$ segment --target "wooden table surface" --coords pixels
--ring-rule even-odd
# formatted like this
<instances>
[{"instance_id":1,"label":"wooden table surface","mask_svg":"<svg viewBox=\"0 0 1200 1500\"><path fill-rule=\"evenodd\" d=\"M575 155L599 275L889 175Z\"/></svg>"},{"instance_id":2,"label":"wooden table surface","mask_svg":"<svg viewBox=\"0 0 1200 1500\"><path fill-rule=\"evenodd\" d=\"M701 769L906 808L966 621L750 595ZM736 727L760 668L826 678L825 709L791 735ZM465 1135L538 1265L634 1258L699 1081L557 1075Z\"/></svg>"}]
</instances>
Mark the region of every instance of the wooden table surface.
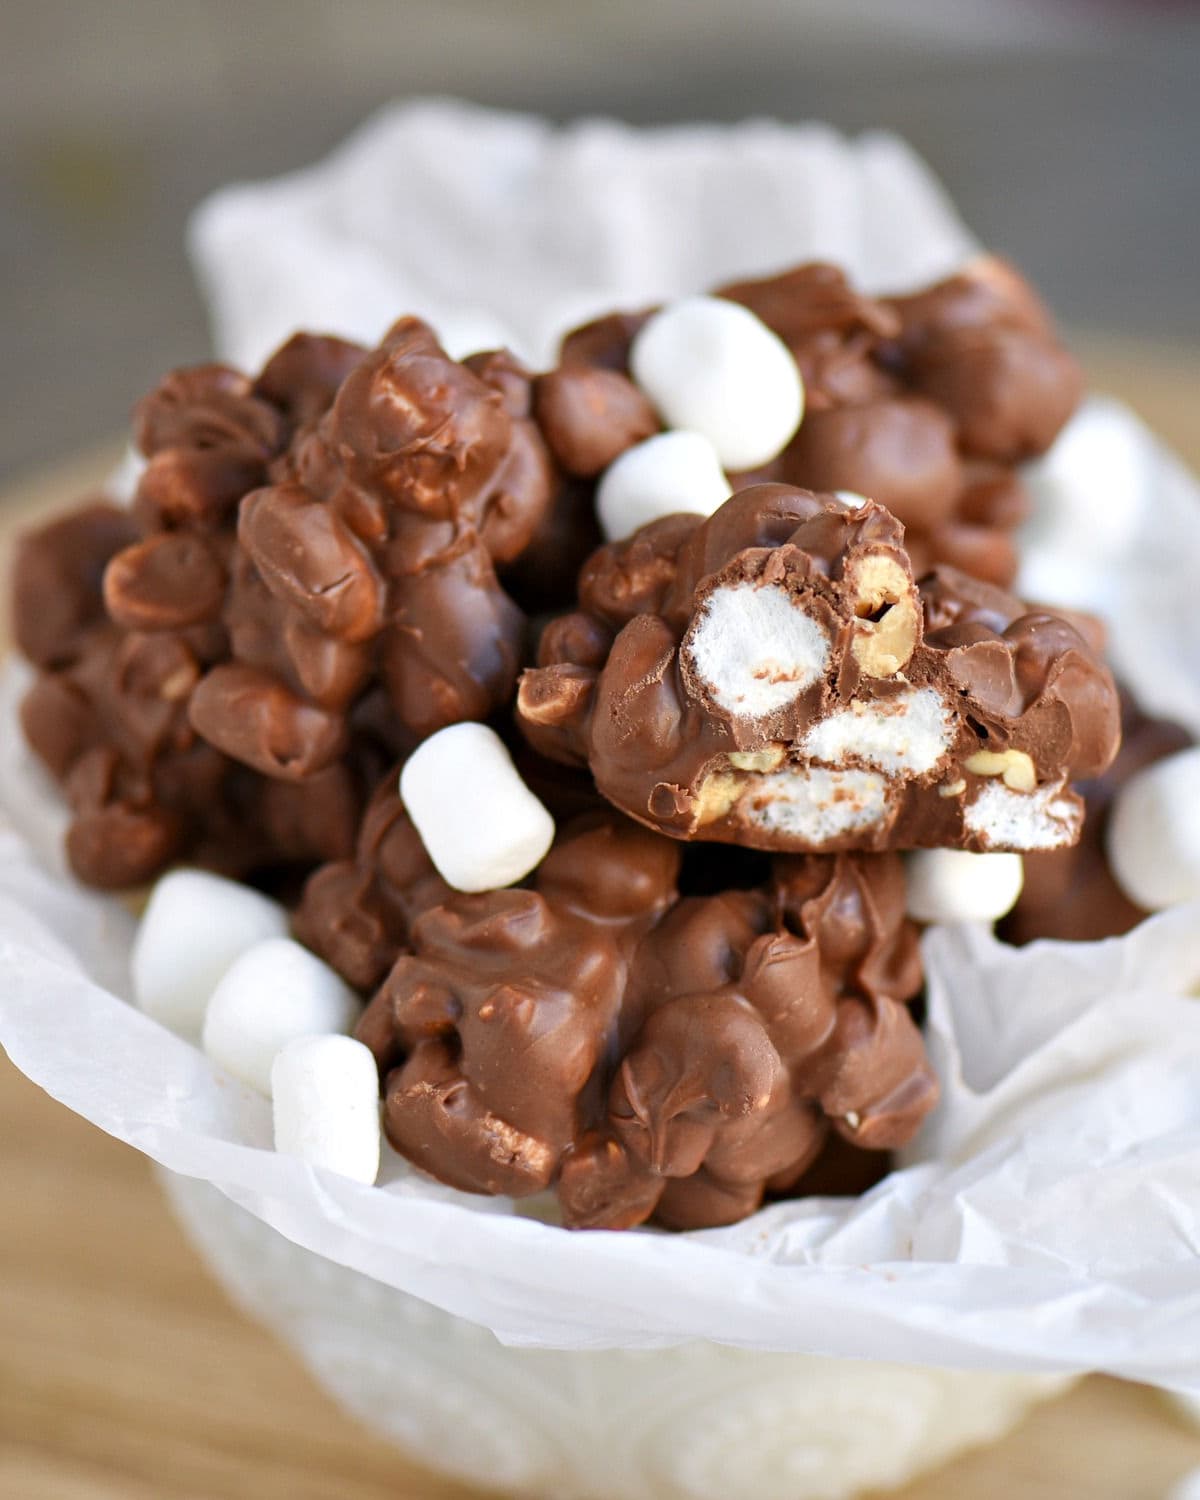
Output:
<instances>
[{"instance_id":1,"label":"wooden table surface","mask_svg":"<svg viewBox=\"0 0 1200 1500\"><path fill-rule=\"evenodd\" d=\"M468 1500L474 1492L432 1477L339 1412L288 1353L226 1302L173 1221L143 1159L52 1102L0 1058L0 1500L393 1500ZM903 1500L1160 1500L1174 1477L1200 1463L1200 1431L1181 1422L1164 1399L1147 1390L1093 1377L1037 1411L1008 1440L959 1460L897 1495ZM1200 362L1145 349L1087 342L1083 347L1097 385L1127 398L1192 461L1200 466ZM97 453L37 478L0 502L0 561L17 525L62 503L101 473L112 453Z\"/></svg>"}]
</instances>

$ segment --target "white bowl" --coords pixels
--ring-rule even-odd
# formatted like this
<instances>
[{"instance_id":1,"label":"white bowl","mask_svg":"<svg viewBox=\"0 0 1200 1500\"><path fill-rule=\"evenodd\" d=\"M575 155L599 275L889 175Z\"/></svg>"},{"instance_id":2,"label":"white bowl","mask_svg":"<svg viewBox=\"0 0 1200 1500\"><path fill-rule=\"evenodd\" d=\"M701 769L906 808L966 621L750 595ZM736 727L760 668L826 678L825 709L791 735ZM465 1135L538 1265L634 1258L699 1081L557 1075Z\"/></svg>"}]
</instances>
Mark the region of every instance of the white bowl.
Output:
<instances>
[{"instance_id":1,"label":"white bowl","mask_svg":"<svg viewBox=\"0 0 1200 1500\"><path fill-rule=\"evenodd\" d=\"M867 1489L896 1486L971 1446L994 1440L1013 1427L1032 1405L1065 1389L1070 1377L965 1372L743 1350L698 1341L663 1350L545 1351L505 1347L487 1330L301 1249L202 1181L161 1172L162 1183L188 1235L231 1297L296 1351L329 1394L367 1426L402 1446L431 1469L491 1489L552 1500L839 1500Z\"/></svg>"}]
</instances>

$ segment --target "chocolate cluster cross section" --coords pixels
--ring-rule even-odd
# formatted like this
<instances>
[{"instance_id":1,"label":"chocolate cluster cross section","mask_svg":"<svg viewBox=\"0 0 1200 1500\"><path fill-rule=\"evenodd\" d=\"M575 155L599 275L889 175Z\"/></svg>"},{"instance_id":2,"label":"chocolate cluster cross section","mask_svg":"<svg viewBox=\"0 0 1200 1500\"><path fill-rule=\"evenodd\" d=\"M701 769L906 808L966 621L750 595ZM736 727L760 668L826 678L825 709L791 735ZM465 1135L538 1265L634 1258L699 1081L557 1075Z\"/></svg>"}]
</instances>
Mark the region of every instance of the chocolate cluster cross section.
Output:
<instances>
[{"instance_id":1,"label":"chocolate cluster cross section","mask_svg":"<svg viewBox=\"0 0 1200 1500\"><path fill-rule=\"evenodd\" d=\"M1023 886L1019 899L998 928L1000 937L1020 945L1043 938L1089 942L1126 933L1149 915L1122 887L1114 871L1109 848L1115 804L1123 791L1143 771L1193 746L1194 738L1181 724L1144 714L1128 691L1121 691L1122 744L1118 756L1104 774L1079 786L1087 810L1082 835L1075 846L1026 856ZM1152 859L1161 868L1162 850L1156 848Z\"/></svg>"},{"instance_id":2,"label":"chocolate cluster cross section","mask_svg":"<svg viewBox=\"0 0 1200 1500\"><path fill-rule=\"evenodd\" d=\"M1084 808L1069 783L1104 771L1119 746L1119 702L1111 675L1078 630L1064 617L1027 607L1003 591L945 567L915 583L899 523L883 507L776 485L741 490L708 520L672 516L598 552L583 570L579 613L552 621L542 636L538 667L525 673L519 688L518 717L533 745L549 756L587 764L601 793L628 815L665 834L795 852L951 847L980 851L1050 849L1076 842Z\"/></svg>"}]
</instances>

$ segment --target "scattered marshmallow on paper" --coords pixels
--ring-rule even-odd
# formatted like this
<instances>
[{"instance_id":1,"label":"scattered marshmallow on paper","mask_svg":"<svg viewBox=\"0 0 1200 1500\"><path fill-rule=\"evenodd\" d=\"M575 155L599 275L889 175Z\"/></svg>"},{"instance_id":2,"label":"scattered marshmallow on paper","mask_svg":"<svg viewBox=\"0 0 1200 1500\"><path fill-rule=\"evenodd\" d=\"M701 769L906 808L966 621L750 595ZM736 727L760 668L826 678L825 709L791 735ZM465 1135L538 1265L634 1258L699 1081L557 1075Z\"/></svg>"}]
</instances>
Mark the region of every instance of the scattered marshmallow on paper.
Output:
<instances>
[{"instance_id":1,"label":"scattered marshmallow on paper","mask_svg":"<svg viewBox=\"0 0 1200 1500\"><path fill-rule=\"evenodd\" d=\"M155 885L140 921L131 959L133 996L143 1012L185 1037L199 1042L210 997L231 966L248 950L265 940L287 938L290 923L284 907L245 885L201 870L180 868L167 873Z\"/></svg>"},{"instance_id":2,"label":"scattered marshmallow on paper","mask_svg":"<svg viewBox=\"0 0 1200 1500\"><path fill-rule=\"evenodd\" d=\"M913 852L906 861L907 908L909 916L920 923L995 922L1010 912L1021 894L1024 876L1022 856L1014 852L982 853L951 849L929 849Z\"/></svg>"},{"instance_id":3,"label":"scattered marshmallow on paper","mask_svg":"<svg viewBox=\"0 0 1200 1500\"><path fill-rule=\"evenodd\" d=\"M223 974L209 998L203 1021L202 1043L205 1053L230 1075L269 1098L272 1068L278 1054L291 1042L308 1037L346 1033L353 1029L362 1008L359 998L325 962L289 937L275 937L259 942L242 953Z\"/></svg>"},{"instance_id":4,"label":"scattered marshmallow on paper","mask_svg":"<svg viewBox=\"0 0 1200 1500\"><path fill-rule=\"evenodd\" d=\"M366 1045L346 1035L329 1034L296 1037L274 1055L270 1075L275 1149L364 1184L374 1184L378 1173L381 1153L381 1126L377 1062Z\"/></svg>"},{"instance_id":5,"label":"scattered marshmallow on paper","mask_svg":"<svg viewBox=\"0 0 1200 1500\"><path fill-rule=\"evenodd\" d=\"M1186 901L1200 901L1200 746L1194 746L1152 764L1130 779L1117 793L1108 830L1108 854L1115 876L1127 896L1147 910L1158 910Z\"/></svg>"}]
</instances>

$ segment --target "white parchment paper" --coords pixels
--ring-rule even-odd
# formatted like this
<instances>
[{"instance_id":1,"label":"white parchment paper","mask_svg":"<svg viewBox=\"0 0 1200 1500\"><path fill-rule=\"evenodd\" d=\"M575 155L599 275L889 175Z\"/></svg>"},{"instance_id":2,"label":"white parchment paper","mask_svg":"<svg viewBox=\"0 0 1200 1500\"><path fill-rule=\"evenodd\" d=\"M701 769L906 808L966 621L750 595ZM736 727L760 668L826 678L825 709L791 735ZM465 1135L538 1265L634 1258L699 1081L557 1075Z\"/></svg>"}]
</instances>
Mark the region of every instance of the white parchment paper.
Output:
<instances>
[{"instance_id":1,"label":"white parchment paper","mask_svg":"<svg viewBox=\"0 0 1200 1500\"><path fill-rule=\"evenodd\" d=\"M296 1243L489 1328L510 1344L566 1348L663 1346L698 1337L753 1348L991 1369L1100 1370L1200 1393L1200 908L1177 909L1110 943L1007 949L976 929L943 929L928 934L929 1033L945 1096L905 1167L860 1199L783 1202L736 1226L687 1235L568 1233L490 1201L440 1188L390 1156L379 1188L366 1188L271 1152L270 1107L124 1001L130 921L121 904L74 886L61 875L62 807L22 747L16 725L19 666L0 692L0 1043L20 1069L72 1109L177 1172L206 1180ZM876 135L851 144L824 129L766 125L639 134L601 123L558 134L538 122L435 103L388 111L326 164L271 185L223 192L198 216L193 237L223 353L252 364L301 323L371 338L401 311L420 311L466 334L487 324L537 359L575 316L825 254L842 260L867 287L905 286L949 270L974 248L926 170L900 142ZM1135 671L1146 702L1200 727L1200 633L1188 628L1200 575L1196 483L1122 407L1090 408L1120 465L1091 463L1092 439L1036 477L1045 516L1103 505L1105 476L1123 468L1126 501L1145 508L1114 544L1079 556L1051 526L1040 551L1042 595L1095 599L1112 624L1117 664Z\"/></svg>"},{"instance_id":2,"label":"white parchment paper","mask_svg":"<svg viewBox=\"0 0 1200 1500\"><path fill-rule=\"evenodd\" d=\"M1100 1370L1200 1392L1200 910L1179 908L1110 943L1006 949L978 930L939 930L927 938L931 1041L946 1097L913 1154L913 1163L858 1200L804 1200L778 1204L735 1227L683 1236L567 1232L430 1184L392 1157L380 1188L365 1188L270 1151L270 1107L87 974L101 959L113 981L127 946L129 922L119 904L46 877L18 835L0 835L0 1040L16 1065L63 1103L172 1170L205 1179L298 1244L492 1329L506 1342L547 1347L648 1347L699 1337L750 1347L967 1367Z\"/></svg>"},{"instance_id":3,"label":"white parchment paper","mask_svg":"<svg viewBox=\"0 0 1200 1500\"><path fill-rule=\"evenodd\" d=\"M374 342L402 310L428 317L456 356L505 342L537 366L550 364L559 334L589 316L710 287L725 279L775 271L808 259L833 259L870 293L906 288L948 273L978 248L928 168L901 139L878 131L850 140L823 125L786 126L762 119L733 127L695 126L640 130L601 119L558 128L534 117L491 111L439 99L386 108L325 161L272 182L226 188L208 200L193 219L189 248L211 310L215 349L235 363L252 369L298 327Z\"/></svg>"}]
</instances>

